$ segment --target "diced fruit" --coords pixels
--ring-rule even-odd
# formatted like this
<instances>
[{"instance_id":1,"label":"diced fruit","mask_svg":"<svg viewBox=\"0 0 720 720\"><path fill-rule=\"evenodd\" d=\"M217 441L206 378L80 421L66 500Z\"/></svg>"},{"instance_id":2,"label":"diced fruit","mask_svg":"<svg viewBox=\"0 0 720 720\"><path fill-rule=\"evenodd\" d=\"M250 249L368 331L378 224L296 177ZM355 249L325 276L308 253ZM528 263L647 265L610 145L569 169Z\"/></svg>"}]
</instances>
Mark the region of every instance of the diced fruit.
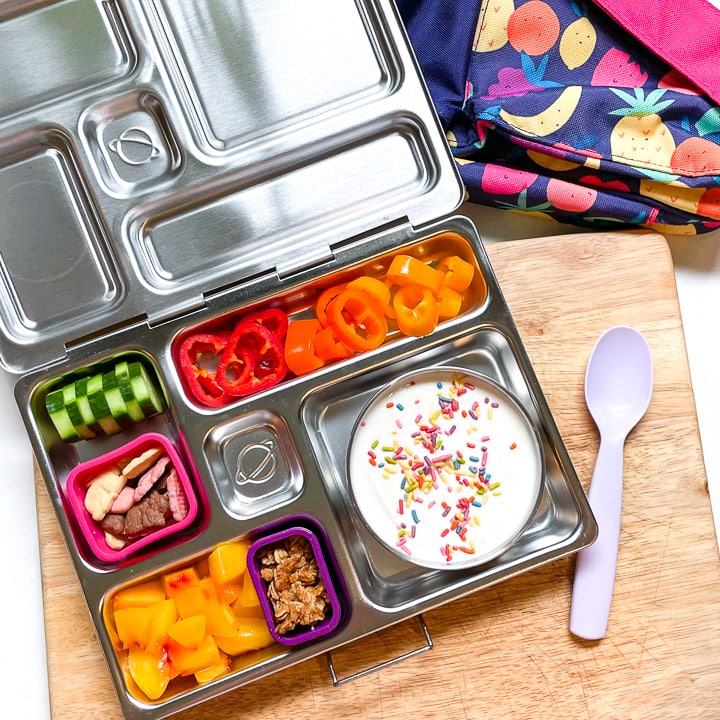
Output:
<instances>
[{"instance_id":1,"label":"diced fruit","mask_svg":"<svg viewBox=\"0 0 720 720\"><path fill-rule=\"evenodd\" d=\"M240 604L246 608L256 607L260 606L260 601L250 575L250 573L245 573L244 578L242 592L240 596Z\"/></svg>"},{"instance_id":2,"label":"diced fruit","mask_svg":"<svg viewBox=\"0 0 720 720\"><path fill-rule=\"evenodd\" d=\"M165 599L148 607L151 617L150 629L147 644L147 648L161 647L167 637L170 626L178 620L178 610L174 599Z\"/></svg>"},{"instance_id":3,"label":"diced fruit","mask_svg":"<svg viewBox=\"0 0 720 720\"><path fill-rule=\"evenodd\" d=\"M212 636L206 634L196 649L187 649L180 645L173 646L170 651L170 655L172 663L176 670L182 675L190 675L216 665L220 662L220 652L216 643Z\"/></svg>"},{"instance_id":4,"label":"diced fruit","mask_svg":"<svg viewBox=\"0 0 720 720\"><path fill-rule=\"evenodd\" d=\"M146 607L130 607L115 611L114 616L118 636L124 648L128 649L134 646L138 646L144 649L148 646L152 617L150 610Z\"/></svg>"},{"instance_id":5,"label":"diced fruit","mask_svg":"<svg viewBox=\"0 0 720 720\"><path fill-rule=\"evenodd\" d=\"M171 676L171 671L165 654L159 650L148 652L136 646L129 649L128 657L128 668L131 676L145 695L152 700L158 699L165 692Z\"/></svg>"},{"instance_id":6,"label":"diced fruit","mask_svg":"<svg viewBox=\"0 0 720 720\"><path fill-rule=\"evenodd\" d=\"M191 649L196 649L199 645L206 633L206 620L204 615L194 615L177 621L168 628L168 635L176 642L186 648Z\"/></svg>"},{"instance_id":7,"label":"diced fruit","mask_svg":"<svg viewBox=\"0 0 720 720\"><path fill-rule=\"evenodd\" d=\"M230 583L217 589L217 593L220 600L227 605L231 605L237 601L241 596L243 591L244 581ZM249 576L246 572L243 578Z\"/></svg>"},{"instance_id":8,"label":"diced fruit","mask_svg":"<svg viewBox=\"0 0 720 720\"><path fill-rule=\"evenodd\" d=\"M152 580L123 589L114 595L113 600L113 609L116 611L120 609L132 607L146 607L154 603L166 599L166 594L162 584L159 580Z\"/></svg>"},{"instance_id":9,"label":"diced fruit","mask_svg":"<svg viewBox=\"0 0 720 720\"><path fill-rule=\"evenodd\" d=\"M216 679L227 673L230 665L230 658L223 653L220 653L220 659L218 663L198 672L194 673L196 680L200 683L206 683Z\"/></svg>"},{"instance_id":10,"label":"diced fruit","mask_svg":"<svg viewBox=\"0 0 720 720\"><path fill-rule=\"evenodd\" d=\"M245 541L235 541L219 545L213 550L208 559L210 576L217 585L222 586L238 580L245 572L247 565L247 553L250 543Z\"/></svg>"},{"instance_id":11,"label":"diced fruit","mask_svg":"<svg viewBox=\"0 0 720 720\"><path fill-rule=\"evenodd\" d=\"M162 581L165 592L168 597L174 597L179 592L189 587L199 584L199 577L197 572L194 567L187 567L172 573L167 574L162 577Z\"/></svg>"},{"instance_id":12,"label":"diced fruit","mask_svg":"<svg viewBox=\"0 0 720 720\"><path fill-rule=\"evenodd\" d=\"M180 616L185 618L195 615L205 615L210 596L207 590L199 585L195 585L183 589L177 592L174 597Z\"/></svg>"},{"instance_id":13,"label":"diced fruit","mask_svg":"<svg viewBox=\"0 0 720 720\"><path fill-rule=\"evenodd\" d=\"M237 631L233 637L215 637L218 648L230 655L235 655L263 648L271 644L274 641L268 629L267 624L264 619L256 618L239 618L237 624Z\"/></svg>"},{"instance_id":14,"label":"diced fruit","mask_svg":"<svg viewBox=\"0 0 720 720\"><path fill-rule=\"evenodd\" d=\"M229 606L224 604L216 598L211 598L207 601L204 614L207 622L207 632L212 635L219 637L230 637L234 636L237 630L238 622L238 618Z\"/></svg>"}]
</instances>

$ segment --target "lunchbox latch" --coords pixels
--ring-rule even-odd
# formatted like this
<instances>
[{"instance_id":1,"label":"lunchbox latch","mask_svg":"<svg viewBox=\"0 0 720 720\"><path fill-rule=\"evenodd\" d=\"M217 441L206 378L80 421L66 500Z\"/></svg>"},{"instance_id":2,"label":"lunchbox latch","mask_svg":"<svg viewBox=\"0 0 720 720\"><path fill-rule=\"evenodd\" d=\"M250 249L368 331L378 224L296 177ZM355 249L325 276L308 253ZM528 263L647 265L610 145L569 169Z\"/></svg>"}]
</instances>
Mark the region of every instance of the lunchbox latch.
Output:
<instances>
[{"instance_id":1,"label":"lunchbox latch","mask_svg":"<svg viewBox=\"0 0 720 720\"><path fill-rule=\"evenodd\" d=\"M276 269L277 275L281 280L287 278L307 269L315 267L334 260L335 254L329 245L322 245L303 248L294 256L284 261L277 262Z\"/></svg>"}]
</instances>

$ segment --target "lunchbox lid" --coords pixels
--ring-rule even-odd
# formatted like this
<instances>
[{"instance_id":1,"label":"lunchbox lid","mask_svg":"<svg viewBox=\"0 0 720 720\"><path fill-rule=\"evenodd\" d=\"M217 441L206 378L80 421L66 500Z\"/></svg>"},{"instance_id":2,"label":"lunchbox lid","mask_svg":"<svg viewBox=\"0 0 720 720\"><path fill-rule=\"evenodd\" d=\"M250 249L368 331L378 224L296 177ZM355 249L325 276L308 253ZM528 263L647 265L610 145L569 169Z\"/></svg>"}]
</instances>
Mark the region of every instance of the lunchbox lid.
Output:
<instances>
[{"instance_id":1,"label":"lunchbox lid","mask_svg":"<svg viewBox=\"0 0 720 720\"><path fill-rule=\"evenodd\" d=\"M122 3L93 0L64 0L49 5L34 3L0 12L0 73L4 89L0 101L0 364L17 374L64 359L69 347L136 321L158 322L203 306L207 294L239 285L268 272L284 277L332 258L334 249L382 226L406 223L416 227L452 212L462 202L463 190L446 141L392 0L241 1L137 0Z\"/></svg>"}]
</instances>

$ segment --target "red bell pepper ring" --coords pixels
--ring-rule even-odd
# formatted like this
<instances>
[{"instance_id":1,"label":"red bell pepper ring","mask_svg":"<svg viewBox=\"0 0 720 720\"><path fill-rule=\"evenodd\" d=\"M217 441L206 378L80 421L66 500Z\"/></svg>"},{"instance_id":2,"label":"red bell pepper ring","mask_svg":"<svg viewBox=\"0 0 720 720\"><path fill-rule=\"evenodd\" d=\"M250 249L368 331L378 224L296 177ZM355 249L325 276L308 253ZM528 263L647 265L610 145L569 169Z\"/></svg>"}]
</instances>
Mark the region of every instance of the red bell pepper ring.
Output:
<instances>
[{"instance_id":1,"label":"red bell pepper ring","mask_svg":"<svg viewBox=\"0 0 720 720\"><path fill-rule=\"evenodd\" d=\"M215 334L197 333L188 336L181 344L178 354L180 368L188 389L197 401L211 407L220 407L228 401L225 391L217 384L217 369L221 356L227 345L228 337Z\"/></svg>"},{"instance_id":2,"label":"red bell pepper ring","mask_svg":"<svg viewBox=\"0 0 720 720\"><path fill-rule=\"evenodd\" d=\"M248 321L258 323L266 327L281 341L286 337L289 322L287 314L278 308L268 308L262 310L254 311L244 315L241 319L242 322Z\"/></svg>"},{"instance_id":3,"label":"red bell pepper ring","mask_svg":"<svg viewBox=\"0 0 720 720\"><path fill-rule=\"evenodd\" d=\"M217 383L229 396L242 397L273 387L283 379L287 371L287 365L285 361L283 342L267 327L259 322L240 320L229 339L220 359L217 372Z\"/></svg>"}]
</instances>

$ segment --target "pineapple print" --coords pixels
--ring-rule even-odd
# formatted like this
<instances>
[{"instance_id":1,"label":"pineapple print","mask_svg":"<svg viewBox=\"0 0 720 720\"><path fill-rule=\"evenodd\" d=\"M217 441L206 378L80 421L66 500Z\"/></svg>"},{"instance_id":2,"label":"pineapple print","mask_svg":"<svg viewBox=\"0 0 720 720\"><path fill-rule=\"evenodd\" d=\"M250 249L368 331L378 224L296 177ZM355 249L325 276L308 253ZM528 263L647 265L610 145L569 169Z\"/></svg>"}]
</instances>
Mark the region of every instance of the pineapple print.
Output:
<instances>
[{"instance_id":1,"label":"pineapple print","mask_svg":"<svg viewBox=\"0 0 720 720\"><path fill-rule=\"evenodd\" d=\"M672 104L673 100L660 100L667 90L655 89L646 96L643 88L634 88L634 94L615 88L609 88L612 92L626 102L628 106L610 112L609 114L623 116L612 129L610 139L612 160L650 169L660 169L667 170L671 165L672 156L675 149L675 142L669 129L658 113Z\"/></svg>"}]
</instances>

